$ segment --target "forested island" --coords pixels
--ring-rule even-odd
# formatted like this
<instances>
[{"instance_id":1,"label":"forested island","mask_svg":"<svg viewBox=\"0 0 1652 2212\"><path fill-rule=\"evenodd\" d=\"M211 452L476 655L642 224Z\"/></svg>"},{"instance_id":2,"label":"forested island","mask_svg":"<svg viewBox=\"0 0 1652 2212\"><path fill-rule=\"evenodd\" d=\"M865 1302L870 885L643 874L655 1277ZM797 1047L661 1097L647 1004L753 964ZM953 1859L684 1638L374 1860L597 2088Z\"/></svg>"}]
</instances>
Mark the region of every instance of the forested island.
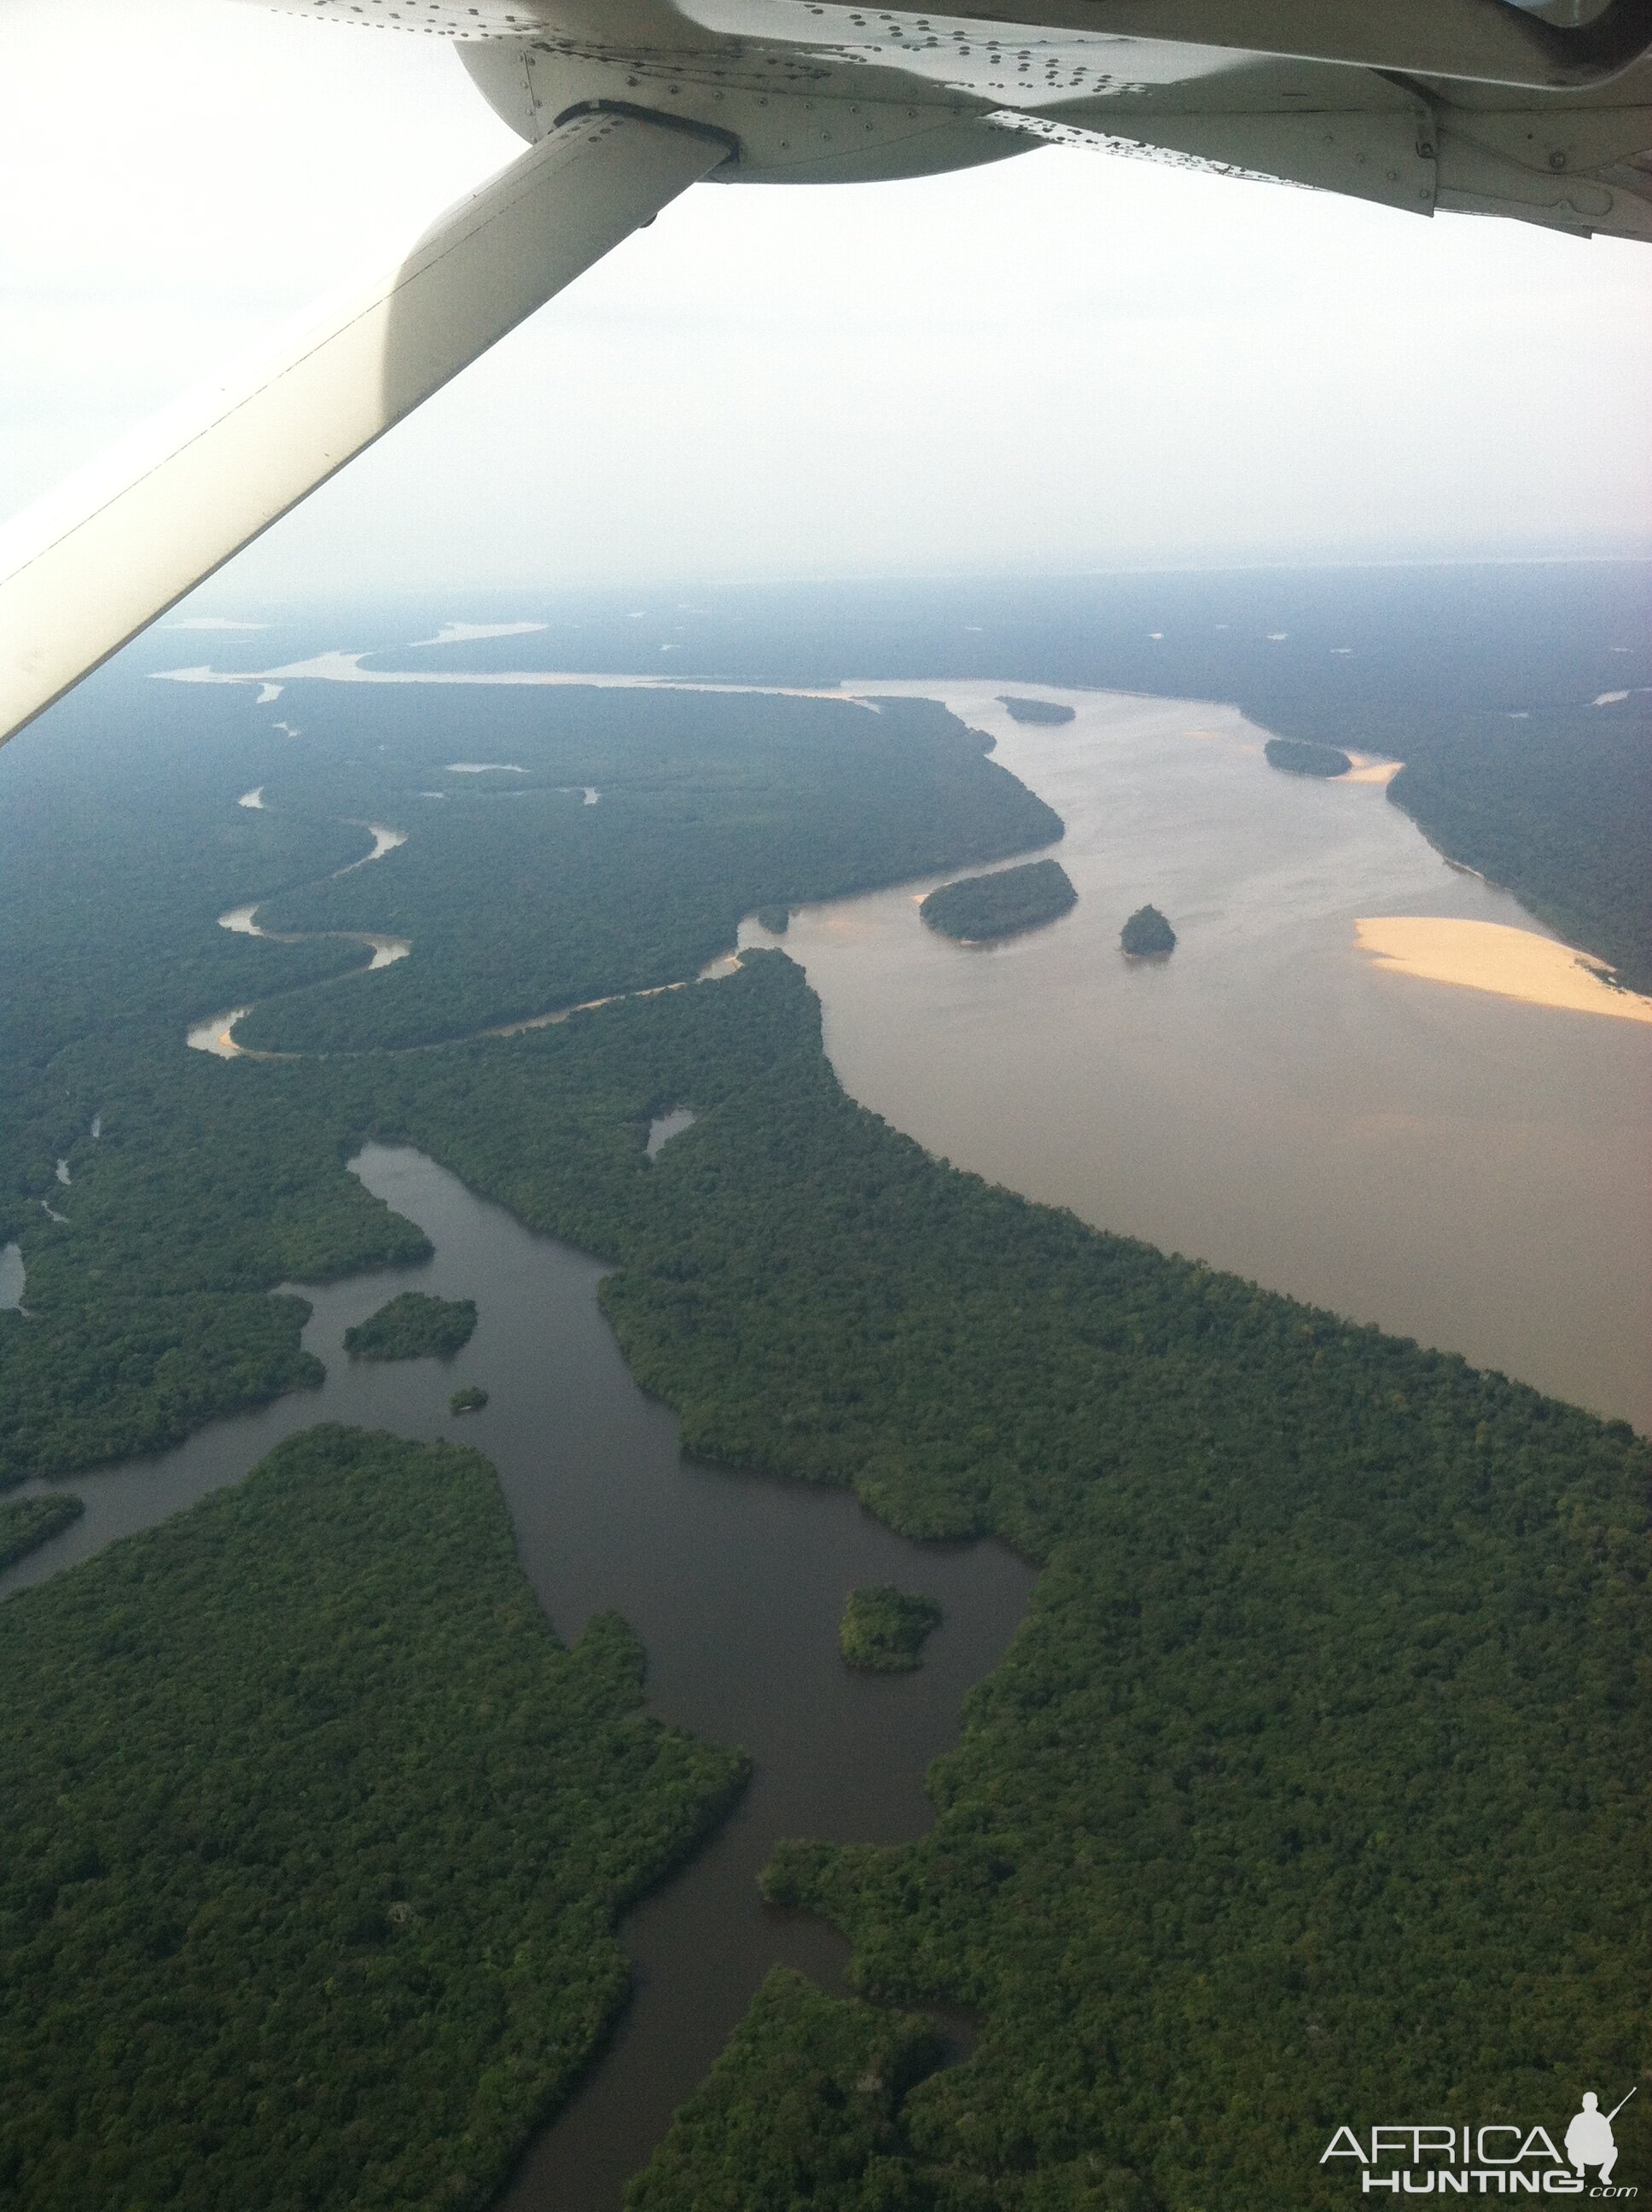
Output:
<instances>
[{"instance_id":1,"label":"forested island","mask_svg":"<svg viewBox=\"0 0 1652 2212\"><path fill-rule=\"evenodd\" d=\"M483 1410L489 1401L489 1393L478 1385L467 1385L456 1389L449 1398L449 1413L457 1417Z\"/></svg>"},{"instance_id":2,"label":"forested island","mask_svg":"<svg viewBox=\"0 0 1652 2212\"><path fill-rule=\"evenodd\" d=\"M0 1570L27 1554L80 1517L85 1508L78 1496L51 1494L21 1500L0 1500Z\"/></svg>"},{"instance_id":3,"label":"forested island","mask_svg":"<svg viewBox=\"0 0 1652 2212\"><path fill-rule=\"evenodd\" d=\"M399 1294L361 1322L345 1329L343 1345L350 1358L374 1361L392 1361L429 1357L452 1358L470 1340L477 1326L477 1313L474 1300L449 1300L425 1293L410 1291Z\"/></svg>"},{"instance_id":4,"label":"forested island","mask_svg":"<svg viewBox=\"0 0 1652 2212\"><path fill-rule=\"evenodd\" d=\"M919 911L923 921L938 932L964 942L986 942L1042 927L1063 916L1077 904L1077 892L1059 861L1046 860L948 884L924 898Z\"/></svg>"},{"instance_id":5,"label":"forested island","mask_svg":"<svg viewBox=\"0 0 1652 2212\"><path fill-rule=\"evenodd\" d=\"M1331 745L1285 738L1270 738L1263 748L1267 763L1276 769L1298 775L1332 779L1350 772L1352 763L1347 754Z\"/></svg>"},{"instance_id":6,"label":"forested island","mask_svg":"<svg viewBox=\"0 0 1652 2212\"><path fill-rule=\"evenodd\" d=\"M6 1220L26 1248L31 1314L0 1313L0 1462L13 1480L138 1449L307 1380L302 1302L270 1288L418 1257L428 1247L343 1167L364 1140L418 1145L482 1194L605 1261L602 1299L639 1382L678 1411L686 1449L726 1463L842 1488L915 1537L999 1537L1041 1569L1029 1618L931 1775L933 1831L894 1849L798 1841L768 1870L774 1902L826 1915L852 1941L854 2002L773 1981L643 2179L638 2204L813 2203L922 2212L1329 2209L1346 2196L1318 2166L1328 2112L1551 2111L1556 2081L1633 2080L1644 2057L1647 1773L1637 1671L1649 1642L1648 1448L1631 1432L1495 1375L1023 1200L940 1163L845 1096L822 1049L819 1005L781 952L750 952L737 975L513 1036L403 1054L352 1048L462 1025L470 977L500 1006L553 972L621 989L635 973L681 973L756 877L727 750L650 756L649 834L608 793L584 823L623 823L586 876L544 798L435 804L550 825L470 878L475 927L461 930L456 840L428 876L431 934L452 938L392 1020L371 1012L365 982L310 988L331 953L230 939L217 912L361 854L322 814L236 814L234 792L266 764L208 744L217 694L164 702L169 774L140 745L117 793L74 737L90 687L42 749L0 755L31 804L0 808L0 1031L15 1044L0 1107ZM236 2212L282 2172L317 2205L478 2203L601 2034L624 1984L613 1916L728 1803L740 1762L643 1720L635 1640L610 1621L563 1652L533 1608L487 1466L472 1453L330 1432L295 1438L249 1484L0 1605L7 1788L0 1816L0 2206L191 2201ZM856 741L919 751L852 851L790 714L744 754L764 813L765 896L970 840L1013 851L1029 811L956 735L869 716ZM329 1059L226 1064L179 1048L184 1023L268 985L305 984L280 1015L351 1046ZM576 935L507 946L519 875L536 853L592 901ZM480 700L502 757L571 760L573 705ZM980 2021L969 2060L937 2069L909 2008L940 1998ZM650 1170L639 1133L678 1100L697 1110L690 1174ZM1617 2124L1628 2172L1649 2143L1633 2105ZM56 1223L39 1211L59 1157L73 1170ZM351 785L335 732L326 803Z\"/></svg>"},{"instance_id":7,"label":"forested island","mask_svg":"<svg viewBox=\"0 0 1652 2212\"><path fill-rule=\"evenodd\" d=\"M1008 695L999 695L999 701L1013 720L1027 725L1057 726L1070 722L1075 719L1075 709L1067 704Z\"/></svg>"},{"instance_id":8,"label":"forested island","mask_svg":"<svg viewBox=\"0 0 1652 2212\"><path fill-rule=\"evenodd\" d=\"M1121 931L1121 947L1126 955L1133 957L1159 957L1173 952L1178 939L1174 930L1163 914L1150 902L1130 915Z\"/></svg>"},{"instance_id":9,"label":"forested island","mask_svg":"<svg viewBox=\"0 0 1652 2212\"><path fill-rule=\"evenodd\" d=\"M887 1584L858 1588L850 1594L840 1628L840 1646L847 1663L862 1670L883 1673L910 1670L921 1663L923 1644L942 1619L941 1608L932 1599Z\"/></svg>"}]
</instances>

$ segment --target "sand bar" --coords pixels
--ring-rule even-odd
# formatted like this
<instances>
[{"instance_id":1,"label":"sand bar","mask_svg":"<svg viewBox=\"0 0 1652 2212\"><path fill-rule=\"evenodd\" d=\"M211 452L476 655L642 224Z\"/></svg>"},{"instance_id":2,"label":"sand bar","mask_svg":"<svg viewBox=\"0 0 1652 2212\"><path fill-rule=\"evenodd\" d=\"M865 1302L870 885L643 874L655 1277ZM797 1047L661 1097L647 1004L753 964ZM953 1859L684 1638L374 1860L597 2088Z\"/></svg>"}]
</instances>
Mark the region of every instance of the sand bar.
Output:
<instances>
[{"instance_id":1,"label":"sand bar","mask_svg":"<svg viewBox=\"0 0 1652 2212\"><path fill-rule=\"evenodd\" d=\"M1510 926L1465 919L1420 916L1361 917L1355 922L1356 943L1381 968L1418 978L1475 989L1540 1006L1652 1024L1652 1000L1614 988L1605 979L1604 964L1553 939Z\"/></svg>"},{"instance_id":2,"label":"sand bar","mask_svg":"<svg viewBox=\"0 0 1652 2212\"><path fill-rule=\"evenodd\" d=\"M1352 766L1347 773L1335 780L1345 783L1388 785L1400 771L1405 763L1396 759L1351 751L1347 754Z\"/></svg>"}]
</instances>

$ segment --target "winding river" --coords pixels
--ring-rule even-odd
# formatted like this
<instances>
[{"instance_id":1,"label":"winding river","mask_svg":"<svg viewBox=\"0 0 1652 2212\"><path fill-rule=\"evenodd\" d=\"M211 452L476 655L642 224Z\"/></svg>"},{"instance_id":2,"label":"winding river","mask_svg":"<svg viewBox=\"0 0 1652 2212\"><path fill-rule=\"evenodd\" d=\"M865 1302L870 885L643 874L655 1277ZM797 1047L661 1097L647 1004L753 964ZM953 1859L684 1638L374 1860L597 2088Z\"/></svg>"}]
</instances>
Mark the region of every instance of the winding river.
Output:
<instances>
[{"instance_id":1,"label":"winding river","mask_svg":"<svg viewBox=\"0 0 1652 2212\"><path fill-rule=\"evenodd\" d=\"M325 1386L216 1423L175 1450L11 1494L70 1490L86 1501L82 1518L0 1577L0 1595L33 1583L242 1477L282 1437L323 1419L473 1443L495 1464L523 1567L558 1633L572 1639L593 1612L615 1607L637 1628L648 1654L650 1706L663 1718L751 1753L755 1778L732 1817L694 1860L629 1914L621 1933L635 1966L635 1995L613 2040L568 2107L531 2147L502 2202L515 2212L616 2212L625 2179L643 2163L674 2110L701 2081L772 1964L793 1963L829 1987L841 1984L843 1947L820 1923L762 1906L756 1877L780 1837L891 1843L924 1832L932 1817L922 1782L929 1761L956 1741L963 1693L995 1666L1024 1612L1033 1572L997 1545L918 1546L892 1534L844 1493L719 1470L683 1458L674 1416L637 1389L595 1300L600 1263L531 1231L416 1152L369 1146L352 1164L369 1189L425 1230L436 1249L431 1261L304 1291L314 1307L304 1340L328 1368ZM835 1634L847 1591L859 1583L891 1581L935 1596L946 1614L916 1674L880 1678L853 1674L839 1659ZM343 1333L401 1288L477 1300L477 1333L454 1361L355 1365L342 1354ZM655 1171L668 1174L688 1118L679 1113L654 1124ZM462 1382L489 1392L482 1413L454 1419L446 1401Z\"/></svg>"},{"instance_id":2,"label":"winding river","mask_svg":"<svg viewBox=\"0 0 1652 2212\"><path fill-rule=\"evenodd\" d=\"M279 933L263 929L256 921L260 902L254 901L228 910L218 917L218 926L230 933L286 945L305 942L315 937L359 944L370 952L365 972L377 971L408 956L412 948L410 939L364 932ZM250 1003L214 1015L190 1026L185 1041L188 1047L224 1057L239 1056L243 1049L234 1042L234 1027L252 1009ZM379 823L364 822L353 824L367 831L373 842L369 851L331 872L325 881L342 877L380 860L407 842L407 831ZM236 803L256 811L265 811L263 785L243 794Z\"/></svg>"}]
</instances>

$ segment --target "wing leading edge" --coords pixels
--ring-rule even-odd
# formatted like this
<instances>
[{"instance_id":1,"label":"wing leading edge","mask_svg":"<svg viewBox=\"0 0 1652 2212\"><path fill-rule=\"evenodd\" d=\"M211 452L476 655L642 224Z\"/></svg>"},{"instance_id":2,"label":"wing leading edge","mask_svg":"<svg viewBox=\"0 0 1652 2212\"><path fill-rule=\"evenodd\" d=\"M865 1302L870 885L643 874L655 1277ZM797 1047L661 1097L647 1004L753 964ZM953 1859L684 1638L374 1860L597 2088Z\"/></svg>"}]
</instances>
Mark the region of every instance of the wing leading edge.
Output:
<instances>
[{"instance_id":1,"label":"wing leading edge","mask_svg":"<svg viewBox=\"0 0 1652 2212\"><path fill-rule=\"evenodd\" d=\"M346 292L239 371L186 399L0 531L0 741L21 727L513 328L728 155L728 141L699 128L634 116L597 114L574 118L434 223L395 267Z\"/></svg>"}]
</instances>

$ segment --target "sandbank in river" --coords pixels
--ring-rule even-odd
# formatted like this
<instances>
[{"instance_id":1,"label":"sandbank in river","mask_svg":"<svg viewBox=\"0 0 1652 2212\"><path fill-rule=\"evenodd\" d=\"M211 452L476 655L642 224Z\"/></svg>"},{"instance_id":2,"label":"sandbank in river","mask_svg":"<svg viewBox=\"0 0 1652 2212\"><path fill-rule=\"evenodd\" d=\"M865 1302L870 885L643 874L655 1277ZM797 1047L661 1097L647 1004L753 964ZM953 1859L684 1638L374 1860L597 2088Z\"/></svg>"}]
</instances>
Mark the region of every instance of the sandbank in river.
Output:
<instances>
[{"instance_id":1,"label":"sandbank in river","mask_svg":"<svg viewBox=\"0 0 1652 2212\"><path fill-rule=\"evenodd\" d=\"M1396 915L1356 919L1356 943L1382 969L1520 1000L1528 1005L1652 1024L1652 1001L1608 982L1606 965L1554 939L1510 925L1456 917Z\"/></svg>"}]
</instances>

